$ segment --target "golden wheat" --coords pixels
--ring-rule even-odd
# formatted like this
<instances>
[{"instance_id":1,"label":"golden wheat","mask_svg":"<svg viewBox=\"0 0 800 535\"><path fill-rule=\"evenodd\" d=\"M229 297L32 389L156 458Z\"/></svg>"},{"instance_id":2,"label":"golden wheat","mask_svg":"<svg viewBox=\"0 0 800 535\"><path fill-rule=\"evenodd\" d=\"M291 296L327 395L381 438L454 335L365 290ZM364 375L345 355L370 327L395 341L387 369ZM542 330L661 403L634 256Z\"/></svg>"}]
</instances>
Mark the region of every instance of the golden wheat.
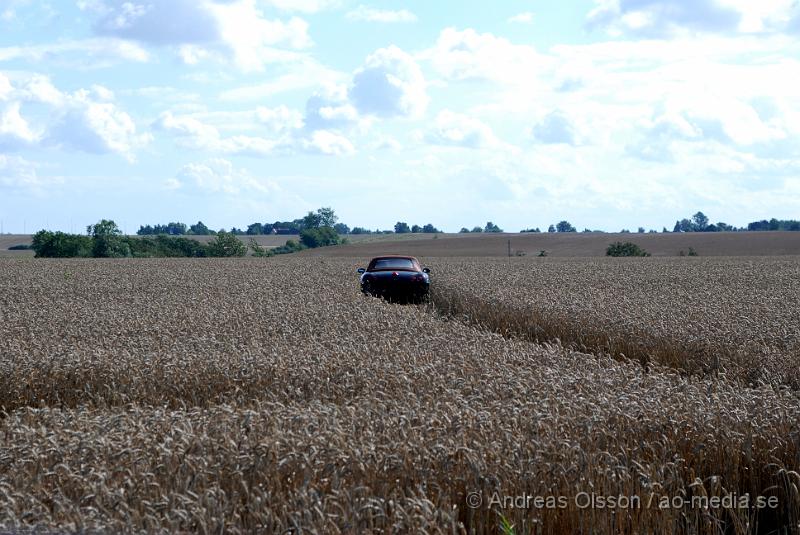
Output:
<instances>
[{"instance_id":1,"label":"golden wheat","mask_svg":"<svg viewBox=\"0 0 800 535\"><path fill-rule=\"evenodd\" d=\"M690 373L722 375L745 386L760 384L788 385L800 390L800 279L800 262L792 256L767 258L733 258L562 259L454 260L432 263L438 275L434 301L439 309L490 329L534 340L556 340L578 349L668 366Z\"/></svg>"},{"instance_id":2,"label":"golden wheat","mask_svg":"<svg viewBox=\"0 0 800 535\"><path fill-rule=\"evenodd\" d=\"M396 306L359 295L354 260L287 259L93 261L3 261L0 273L0 424L0 528L9 529L100 530L110 532L270 532L347 533L380 532L497 533L501 514L521 533L720 533L746 533L779 528L796 534L800 503L800 400L794 390L765 383L745 389L723 376L690 376L653 362L646 373L639 364L499 334L417 306ZM729 493L776 496L777 509L658 507L660 497L723 496ZM582 493L651 497L654 505L637 509L581 508L574 499ZM492 495L566 496L565 508L501 508L491 503ZM469 274L462 262L436 261L435 281L457 298L456 280L492 282ZM473 510L466 502L470 492L480 492L484 502ZM514 296L509 285L496 295L498 307Z\"/></svg>"}]
</instances>

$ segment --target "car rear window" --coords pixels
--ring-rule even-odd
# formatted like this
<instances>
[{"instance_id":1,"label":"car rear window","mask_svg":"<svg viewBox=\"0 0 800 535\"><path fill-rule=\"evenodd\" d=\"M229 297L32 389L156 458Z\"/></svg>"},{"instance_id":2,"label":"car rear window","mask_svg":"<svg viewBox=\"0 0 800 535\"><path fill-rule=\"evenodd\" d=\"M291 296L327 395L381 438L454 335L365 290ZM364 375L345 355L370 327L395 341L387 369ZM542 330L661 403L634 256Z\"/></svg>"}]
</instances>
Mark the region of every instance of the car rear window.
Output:
<instances>
[{"instance_id":1,"label":"car rear window","mask_svg":"<svg viewBox=\"0 0 800 535\"><path fill-rule=\"evenodd\" d=\"M374 260L369 270L416 270L416 267L411 259L401 258L387 258L385 259L378 259Z\"/></svg>"}]
</instances>

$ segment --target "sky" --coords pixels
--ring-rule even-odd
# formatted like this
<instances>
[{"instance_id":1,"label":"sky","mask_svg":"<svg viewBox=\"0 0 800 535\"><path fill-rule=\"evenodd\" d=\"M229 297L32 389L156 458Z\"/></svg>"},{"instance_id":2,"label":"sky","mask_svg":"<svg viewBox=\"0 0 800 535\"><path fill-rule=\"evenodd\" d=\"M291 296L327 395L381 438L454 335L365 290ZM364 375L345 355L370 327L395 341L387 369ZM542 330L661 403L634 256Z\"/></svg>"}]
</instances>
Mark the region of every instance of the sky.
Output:
<instances>
[{"instance_id":1,"label":"sky","mask_svg":"<svg viewBox=\"0 0 800 535\"><path fill-rule=\"evenodd\" d=\"M566 220L580 229L661 228L701 210L712 220L738 225L765 218L800 219L800 5L794 0L567 0L441 1L297 0L0 0L0 225L5 233L31 233L43 228L77 232L102 218L112 218L129 234L144 224L202 221L212 228L246 227L249 223L293 219L328 205L350 226L390 229L396 221L433 225L450 232L492 221L509 232Z\"/></svg>"}]
</instances>

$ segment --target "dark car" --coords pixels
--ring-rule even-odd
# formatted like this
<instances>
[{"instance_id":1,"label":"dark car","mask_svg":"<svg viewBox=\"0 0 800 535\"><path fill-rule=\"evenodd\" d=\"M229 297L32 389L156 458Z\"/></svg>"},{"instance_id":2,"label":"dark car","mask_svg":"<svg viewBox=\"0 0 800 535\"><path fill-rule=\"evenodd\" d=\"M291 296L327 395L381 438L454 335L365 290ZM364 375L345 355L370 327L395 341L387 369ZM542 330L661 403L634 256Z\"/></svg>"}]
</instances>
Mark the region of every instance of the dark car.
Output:
<instances>
[{"instance_id":1,"label":"dark car","mask_svg":"<svg viewBox=\"0 0 800 535\"><path fill-rule=\"evenodd\" d=\"M373 258L366 269L362 268L357 269L361 276L361 289L364 294L382 297L392 300L399 300L419 302L427 298L430 286L430 269L421 267L419 262L415 257L391 255Z\"/></svg>"}]
</instances>

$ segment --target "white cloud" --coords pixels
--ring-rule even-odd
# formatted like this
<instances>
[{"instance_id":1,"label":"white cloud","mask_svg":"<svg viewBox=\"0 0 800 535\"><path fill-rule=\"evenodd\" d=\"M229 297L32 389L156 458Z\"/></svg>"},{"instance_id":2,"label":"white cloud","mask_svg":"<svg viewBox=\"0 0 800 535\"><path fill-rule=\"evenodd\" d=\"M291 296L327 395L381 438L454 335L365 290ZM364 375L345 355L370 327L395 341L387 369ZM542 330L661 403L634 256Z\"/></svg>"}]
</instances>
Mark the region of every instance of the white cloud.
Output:
<instances>
[{"instance_id":1,"label":"white cloud","mask_svg":"<svg viewBox=\"0 0 800 535\"><path fill-rule=\"evenodd\" d=\"M152 125L158 130L170 133L178 138L179 144L187 148L227 155L240 155L256 157L265 157L277 154L289 154L296 151L337 156L342 156L354 153L355 149L352 143L340 133L323 129L311 130L306 128L299 113L284 107L272 108L259 107L253 112L244 114L262 128L267 127L278 137L271 138L243 135L223 136L217 127L206 123L193 116L177 116L167 111ZM218 120L224 115L231 119L231 114L217 114L210 114Z\"/></svg>"},{"instance_id":2,"label":"white cloud","mask_svg":"<svg viewBox=\"0 0 800 535\"><path fill-rule=\"evenodd\" d=\"M239 135L227 137L222 136L217 128L190 116L176 116L169 112L164 112L153 125L155 129L171 133L182 140L181 145L188 148L225 154L261 157L273 154L279 146L280 142L260 137Z\"/></svg>"},{"instance_id":3,"label":"white cloud","mask_svg":"<svg viewBox=\"0 0 800 535\"><path fill-rule=\"evenodd\" d=\"M306 48L311 45L307 22L295 16L286 21L266 19L255 0L165 0L149 2L135 2L124 0L108 0L85 8L94 10L98 15L94 28L97 33L131 40L152 45L175 46L179 56L186 64L195 64L218 53L230 56L240 68L246 71L261 71L265 64L286 59L281 50L273 47Z\"/></svg>"},{"instance_id":4,"label":"white cloud","mask_svg":"<svg viewBox=\"0 0 800 535\"><path fill-rule=\"evenodd\" d=\"M453 28L447 28L441 32L434 46L421 54L421 58L429 60L436 71L447 80L468 80L472 79L498 81L508 84L521 83L530 83L547 66L547 58L537 53L533 47L513 44L506 39L489 33L478 34L473 28L460 31Z\"/></svg>"},{"instance_id":5,"label":"white cloud","mask_svg":"<svg viewBox=\"0 0 800 535\"><path fill-rule=\"evenodd\" d=\"M36 2L32 0L3 0L0 4L0 23L9 24L30 26L35 25L42 27L48 24L60 14L52 2Z\"/></svg>"},{"instance_id":6,"label":"white cloud","mask_svg":"<svg viewBox=\"0 0 800 535\"><path fill-rule=\"evenodd\" d=\"M38 74L17 74L9 80L11 89L4 92L4 97L9 103L0 116L0 146L4 146L6 150L25 148L42 148L53 145L93 153L117 153L132 161L135 150L147 144L150 138L148 134L138 134L133 119L113 102L114 95L108 88L95 84L89 89L82 89L70 94L62 92L53 85L48 77ZM46 112L36 114L41 124L32 127L21 111L23 103Z\"/></svg>"},{"instance_id":7,"label":"white cloud","mask_svg":"<svg viewBox=\"0 0 800 535\"><path fill-rule=\"evenodd\" d=\"M181 44L178 49L178 54L182 62L188 65L196 65L203 61L213 57L212 53L204 47L192 44Z\"/></svg>"},{"instance_id":8,"label":"white cloud","mask_svg":"<svg viewBox=\"0 0 800 535\"><path fill-rule=\"evenodd\" d=\"M207 125L192 117L184 116L176 116L169 112L164 112L153 125L154 128L168 132L179 137L187 138L195 148L201 148L214 149L220 141L220 135L218 130L212 126Z\"/></svg>"},{"instance_id":9,"label":"white cloud","mask_svg":"<svg viewBox=\"0 0 800 535\"><path fill-rule=\"evenodd\" d=\"M535 138L542 143L547 144L561 144L574 145L578 142L574 125L566 115L559 111L555 111L548 114L537 124L532 129L532 133Z\"/></svg>"},{"instance_id":10,"label":"white cloud","mask_svg":"<svg viewBox=\"0 0 800 535\"><path fill-rule=\"evenodd\" d=\"M358 21L389 23L405 23L418 21L416 15L408 10L382 10L363 5L359 5L357 8L347 13L346 17L351 20Z\"/></svg>"},{"instance_id":11,"label":"white cloud","mask_svg":"<svg viewBox=\"0 0 800 535\"><path fill-rule=\"evenodd\" d=\"M534 18L534 13L530 12L523 12L508 18L508 23L518 23L529 24L533 22Z\"/></svg>"},{"instance_id":12,"label":"white cloud","mask_svg":"<svg viewBox=\"0 0 800 535\"><path fill-rule=\"evenodd\" d=\"M11 94L13 90L10 79L0 72L0 101L4 101L9 99Z\"/></svg>"},{"instance_id":13,"label":"white cloud","mask_svg":"<svg viewBox=\"0 0 800 535\"><path fill-rule=\"evenodd\" d=\"M292 62L280 66L288 71L275 76L268 82L238 87L226 90L219 95L220 100L237 102L251 100L259 101L274 95L334 85L346 82L347 74L329 68L308 57L300 56L294 58Z\"/></svg>"},{"instance_id":14,"label":"white cloud","mask_svg":"<svg viewBox=\"0 0 800 535\"><path fill-rule=\"evenodd\" d=\"M87 95L91 95L99 100L104 101L113 101L115 97L114 92L104 86L97 84L91 85L91 91L84 93Z\"/></svg>"},{"instance_id":15,"label":"white cloud","mask_svg":"<svg viewBox=\"0 0 800 535\"><path fill-rule=\"evenodd\" d=\"M762 119L752 106L744 102L721 95L702 97L689 101L673 99L658 105L653 118L640 121L637 125L633 140L625 147L628 153L643 159L668 162L674 160L674 154L680 143L692 143L701 145L704 150L716 152L724 150L713 145L736 147L746 150L760 149L762 145L785 140L790 135L784 125L779 122Z\"/></svg>"},{"instance_id":16,"label":"white cloud","mask_svg":"<svg viewBox=\"0 0 800 535\"><path fill-rule=\"evenodd\" d=\"M366 58L365 65L355 72L348 95L351 102L360 113L384 117L417 117L423 114L429 100L426 90L426 83L420 68L411 56L393 45L378 50Z\"/></svg>"},{"instance_id":17,"label":"white cloud","mask_svg":"<svg viewBox=\"0 0 800 535\"><path fill-rule=\"evenodd\" d=\"M33 62L40 62L61 63L67 66L88 70L107 66L120 60L138 62L149 62L149 55L147 51L136 43L116 38L93 38L80 40L70 40L56 43L24 46L13 46L0 48L0 62L22 59Z\"/></svg>"},{"instance_id":18,"label":"white cloud","mask_svg":"<svg viewBox=\"0 0 800 535\"><path fill-rule=\"evenodd\" d=\"M800 9L794 0L764 0L757 2L746 0L596 0L596 6L587 16L587 23L590 28L601 27L613 35L627 33L648 37L665 37L688 32L741 32L748 33L793 31L792 26L800 18Z\"/></svg>"},{"instance_id":19,"label":"white cloud","mask_svg":"<svg viewBox=\"0 0 800 535\"><path fill-rule=\"evenodd\" d=\"M36 189L48 182L39 178L36 168L36 164L17 156L11 156L0 153L0 189Z\"/></svg>"},{"instance_id":20,"label":"white cloud","mask_svg":"<svg viewBox=\"0 0 800 535\"><path fill-rule=\"evenodd\" d=\"M254 177L246 170L236 168L230 161L219 158L212 158L205 162L185 165L178 174L177 178L168 180L165 186L171 189L176 189L182 187L186 181L192 182L197 189L211 193L237 194L241 192L270 193L277 189L276 184L269 180Z\"/></svg>"},{"instance_id":21,"label":"white cloud","mask_svg":"<svg viewBox=\"0 0 800 535\"><path fill-rule=\"evenodd\" d=\"M358 125L361 119L355 107L348 99L347 88L343 85L328 85L320 91L315 93L307 100L304 123L308 131L321 130L345 130Z\"/></svg>"},{"instance_id":22,"label":"white cloud","mask_svg":"<svg viewBox=\"0 0 800 535\"><path fill-rule=\"evenodd\" d=\"M163 183L163 189L172 191L173 190L177 190L181 188L183 184L176 177L166 179Z\"/></svg>"},{"instance_id":23,"label":"white cloud","mask_svg":"<svg viewBox=\"0 0 800 535\"><path fill-rule=\"evenodd\" d=\"M42 103L60 107L68 97L55 87L47 76L36 74L31 75L26 75L21 79L15 81L16 88L13 94L15 98L25 102L31 102Z\"/></svg>"},{"instance_id":24,"label":"white cloud","mask_svg":"<svg viewBox=\"0 0 800 535\"><path fill-rule=\"evenodd\" d=\"M282 132L300 129L304 126L302 114L296 110L292 110L285 106L281 106L270 108L261 106L256 109L255 114L258 122L275 132Z\"/></svg>"},{"instance_id":25,"label":"white cloud","mask_svg":"<svg viewBox=\"0 0 800 535\"><path fill-rule=\"evenodd\" d=\"M217 39L220 33L220 25L211 8L213 4L205 1L185 0L158 1L149 3L118 0L109 0L99 9L102 13L95 23L94 28L97 33L154 44L208 43Z\"/></svg>"},{"instance_id":26,"label":"white cloud","mask_svg":"<svg viewBox=\"0 0 800 535\"><path fill-rule=\"evenodd\" d=\"M355 148L349 140L340 134L324 130L316 130L310 134L310 136L302 141L302 145L305 150L312 153L317 153L326 155L343 156L350 155L355 153Z\"/></svg>"},{"instance_id":27,"label":"white cloud","mask_svg":"<svg viewBox=\"0 0 800 535\"><path fill-rule=\"evenodd\" d=\"M151 137L147 134L137 134L136 125L131 117L111 102L97 102L89 98L87 94L78 94L71 99L66 111L49 131L46 142L87 152L100 154L112 152L119 154L133 162L135 150L149 143Z\"/></svg>"},{"instance_id":28,"label":"white cloud","mask_svg":"<svg viewBox=\"0 0 800 535\"><path fill-rule=\"evenodd\" d=\"M263 0L264 3L281 10L288 11L294 11L306 13L316 13L331 8L339 6L342 2L339 0Z\"/></svg>"},{"instance_id":29,"label":"white cloud","mask_svg":"<svg viewBox=\"0 0 800 535\"><path fill-rule=\"evenodd\" d=\"M20 114L20 102L11 102L0 114L0 149L9 150L13 150L32 145L39 141L41 134L34 132L28 123Z\"/></svg>"},{"instance_id":30,"label":"white cloud","mask_svg":"<svg viewBox=\"0 0 800 535\"><path fill-rule=\"evenodd\" d=\"M255 71L263 69L263 65L281 57L272 49L272 45L285 45L297 49L310 47L312 42L308 34L308 24L300 18L294 17L287 21L271 20L264 19L256 7L255 0L243 0L227 4L214 4L214 11L220 23L220 38L232 51L237 64L246 71Z\"/></svg>"},{"instance_id":31,"label":"white cloud","mask_svg":"<svg viewBox=\"0 0 800 535\"><path fill-rule=\"evenodd\" d=\"M401 150L403 146L398 140L390 136L383 136L381 135L374 139L372 143L370 143L369 148L373 150L388 150L397 152Z\"/></svg>"},{"instance_id":32,"label":"white cloud","mask_svg":"<svg viewBox=\"0 0 800 535\"><path fill-rule=\"evenodd\" d=\"M463 114L455 113L449 110L443 110L437 116L432 130L428 132L425 138L428 142L436 144L458 146L473 148L483 148L500 145L498 140L489 126L477 119Z\"/></svg>"}]
</instances>

